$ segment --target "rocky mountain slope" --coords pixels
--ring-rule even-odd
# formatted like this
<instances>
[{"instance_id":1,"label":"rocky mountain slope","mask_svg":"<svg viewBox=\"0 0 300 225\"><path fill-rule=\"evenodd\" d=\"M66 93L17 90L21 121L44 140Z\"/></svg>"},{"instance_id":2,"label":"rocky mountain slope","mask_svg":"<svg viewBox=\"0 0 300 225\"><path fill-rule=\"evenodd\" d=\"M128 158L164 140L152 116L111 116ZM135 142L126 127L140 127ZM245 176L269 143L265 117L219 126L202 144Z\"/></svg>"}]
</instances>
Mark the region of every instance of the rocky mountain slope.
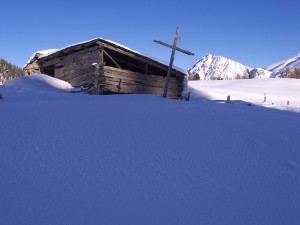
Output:
<instances>
[{"instance_id":1,"label":"rocky mountain slope","mask_svg":"<svg viewBox=\"0 0 300 225\"><path fill-rule=\"evenodd\" d=\"M300 68L300 53L298 53L298 54L288 59L283 60L279 62L273 64L265 68L267 70L272 72L271 77L274 78L278 77L283 71L289 68L290 69Z\"/></svg>"},{"instance_id":2,"label":"rocky mountain slope","mask_svg":"<svg viewBox=\"0 0 300 225\"><path fill-rule=\"evenodd\" d=\"M16 77L22 76L24 75L24 71L22 69L15 65L11 63L4 59L0 58L0 84L4 83Z\"/></svg>"},{"instance_id":3,"label":"rocky mountain slope","mask_svg":"<svg viewBox=\"0 0 300 225\"><path fill-rule=\"evenodd\" d=\"M240 63L224 57L210 54L208 54L199 60L189 71L190 79L211 80L228 80L237 79L260 78L269 78L271 73L271 72L265 70L261 68L256 68L254 69L250 67L245 66Z\"/></svg>"}]
</instances>

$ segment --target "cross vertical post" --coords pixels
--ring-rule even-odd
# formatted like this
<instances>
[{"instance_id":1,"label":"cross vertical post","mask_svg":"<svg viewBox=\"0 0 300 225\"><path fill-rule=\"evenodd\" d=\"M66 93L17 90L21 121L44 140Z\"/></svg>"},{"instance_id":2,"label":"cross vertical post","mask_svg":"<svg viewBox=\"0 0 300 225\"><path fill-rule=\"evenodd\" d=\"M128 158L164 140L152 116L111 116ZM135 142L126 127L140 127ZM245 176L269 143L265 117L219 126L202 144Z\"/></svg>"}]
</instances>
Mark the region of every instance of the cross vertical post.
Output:
<instances>
[{"instance_id":1,"label":"cross vertical post","mask_svg":"<svg viewBox=\"0 0 300 225\"><path fill-rule=\"evenodd\" d=\"M163 98L166 98L167 96L167 94L169 82L171 75L174 59L176 50L177 42L179 38L179 33L180 29L181 28L177 27L176 32L174 38L174 42L172 48L172 52L169 65L168 70L167 77L165 83L164 91L163 96Z\"/></svg>"},{"instance_id":2,"label":"cross vertical post","mask_svg":"<svg viewBox=\"0 0 300 225\"><path fill-rule=\"evenodd\" d=\"M162 97L165 98L167 97L168 88L169 82L171 77L173 64L176 50L186 54L189 55L194 55L194 53L188 51L177 47L177 42L180 37L179 36L180 29L181 28L177 27L176 32L174 37L174 41L173 45L170 45L161 41L155 40L153 41L155 42L162 45L166 47L168 47L172 49L172 52L169 65L168 70L167 76L165 81L164 92Z\"/></svg>"}]
</instances>

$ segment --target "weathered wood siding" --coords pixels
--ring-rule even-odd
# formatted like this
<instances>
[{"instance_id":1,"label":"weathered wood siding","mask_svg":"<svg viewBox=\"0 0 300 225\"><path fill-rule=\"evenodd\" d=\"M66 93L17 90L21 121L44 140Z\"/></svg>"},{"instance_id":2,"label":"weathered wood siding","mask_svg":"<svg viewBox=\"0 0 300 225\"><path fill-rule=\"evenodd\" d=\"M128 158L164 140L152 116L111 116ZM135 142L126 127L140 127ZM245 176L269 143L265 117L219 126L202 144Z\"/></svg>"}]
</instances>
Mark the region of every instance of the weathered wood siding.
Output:
<instances>
[{"instance_id":1,"label":"weathered wood siding","mask_svg":"<svg viewBox=\"0 0 300 225\"><path fill-rule=\"evenodd\" d=\"M39 74L40 72L40 68L38 64L37 60L33 60L33 61L27 64L25 68L24 66L24 69L23 69L27 75L32 74Z\"/></svg>"},{"instance_id":2,"label":"weathered wood siding","mask_svg":"<svg viewBox=\"0 0 300 225\"><path fill-rule=\"evenodd\" d=\"M45 68L50 66L54 66L54 77L60 79L64 80L68 82L73 86L81 86L87 84L93 83L93 71L94 69L92 65L94 63L98 63L100 59L101 54L99 54L99 46L94 46L94 47L75 52L62 57L52 59L41 64L41 68Z\"/></svg>"},{"instance_id":3,"label":"weathered wood siding","mask_svg":"<svg viewBox=\"0 0 300 225\"><path fill-rule=\"evenodd\" d=\"M105 75L104 91L114 92L119 93L125 93L148 94L157 94L162 95L164 89L165 77L156 75L147 75L139 73L112 67L104 66L104 77ZM170 98L179 98L181 95L183 87L183 81L179 78L171 77L169 85L168 96Z\"/></svg>"},{"instance_id":4,"label":"weathered wood siding","mask_svg":"<svg viewBox=\"0 0 300 225\"><path fill-rule=\"evenodd\" d=\"M151 94L155 94L162 95L164 91L165 79L168 67L156 61L122 47L99 39L93 41L68 47L47 56L38 58L41 73L43 73L68 82L73 86L77 87L82 86L88 86L91 93L98 94L106 93ZM168 91L168 98L180 98L182 93L183 87L184 74L173 69Z\"/></svg>"}]
</instances>

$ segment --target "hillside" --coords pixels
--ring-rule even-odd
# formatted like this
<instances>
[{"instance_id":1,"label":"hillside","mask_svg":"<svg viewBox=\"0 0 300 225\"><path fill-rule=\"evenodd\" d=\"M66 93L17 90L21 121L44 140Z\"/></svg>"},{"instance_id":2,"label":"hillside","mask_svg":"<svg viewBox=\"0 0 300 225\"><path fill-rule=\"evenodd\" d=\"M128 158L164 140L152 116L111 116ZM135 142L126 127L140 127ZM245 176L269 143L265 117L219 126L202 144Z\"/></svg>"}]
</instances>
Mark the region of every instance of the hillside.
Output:
<instances>
[{"instance_id":1,"label":"hillside","mask_svg":"<svg viewBox=\"0 0 300 225\"><path fill-rule=\"evenodd\" d=\"M272 73L271 77L274 78L279 77L283 71L284 72L287 69L291 69L300 68L300 54L296 54L298 55L292 57L273 64L265 68L267 70L271 71Z\"/></svg>"},{"instance_id":2,"label":"hillside","mask_svg":"<svg viewBox=\"0 0 300 225\"><path fill-rule=\"evenodd\" d=\"M300 145L299 132L300 120L299 113L278 110L236 102L232 104L218 104L222 101L212 101L213 91L206 89L192 90L191 102L165 99L152 95L122 95L96 96L68 93L71 87L66 83L48 76L38 75L18 78L0 87L0 92L5 97L0 102L0 181L0 224L20 225L43 224L67 224L80 225L85 224L128 225L135 224L180 225L217 224L227 225L240 224L246 225L261 224L281 225L286 224L298 224L300 217L298 207L300 203ZM243 95L249 94L250 99L256 92L260 97L266 89L262 87L272 87L274 95L281 96L281 84L267 84L271 79L257 79L255 85L249 84L255 80L239 80L238 88L249 87ZM288 93L300 100L299 89L290 88ZM213 81L226 93L226 88L220 86L233 81ZM223 95L215 99L222 100Z\"/></svg>"},{"instance_id":3,"label":"hillside","mask_svg":"<svg viewBox=\"0 0 300 225\"><path fill-rule=\"evenodd\" d=\"M4 83L16 77L23 76L24 76L24 72L22 69L15 65L1 58L0 59L0 84Z\"/></svg>"}]
</instances>

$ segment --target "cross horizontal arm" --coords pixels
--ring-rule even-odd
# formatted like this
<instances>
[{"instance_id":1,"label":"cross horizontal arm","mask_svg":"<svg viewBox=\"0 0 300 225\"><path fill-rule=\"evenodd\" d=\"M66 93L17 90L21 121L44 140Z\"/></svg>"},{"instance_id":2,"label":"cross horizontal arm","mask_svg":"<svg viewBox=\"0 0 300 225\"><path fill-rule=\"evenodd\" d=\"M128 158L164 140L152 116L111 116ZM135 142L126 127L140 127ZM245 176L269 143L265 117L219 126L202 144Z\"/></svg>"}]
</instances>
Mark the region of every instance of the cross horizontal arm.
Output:
<instances>
[{"instance_id":1,"label":"cross horizontal arm","mask_svg":"<svg viewBox=\"0 0 300 225\"><path fill-rule=\"evenodd\" d=\"M194 57L194 53L188 51L180 48L176 47L176 50L186 54L189 55L193 55ZM164 46L171 48L173 48L173 46L163 42L161 41L155 40L153 41Z\"/></svg>"}]
</instances>

